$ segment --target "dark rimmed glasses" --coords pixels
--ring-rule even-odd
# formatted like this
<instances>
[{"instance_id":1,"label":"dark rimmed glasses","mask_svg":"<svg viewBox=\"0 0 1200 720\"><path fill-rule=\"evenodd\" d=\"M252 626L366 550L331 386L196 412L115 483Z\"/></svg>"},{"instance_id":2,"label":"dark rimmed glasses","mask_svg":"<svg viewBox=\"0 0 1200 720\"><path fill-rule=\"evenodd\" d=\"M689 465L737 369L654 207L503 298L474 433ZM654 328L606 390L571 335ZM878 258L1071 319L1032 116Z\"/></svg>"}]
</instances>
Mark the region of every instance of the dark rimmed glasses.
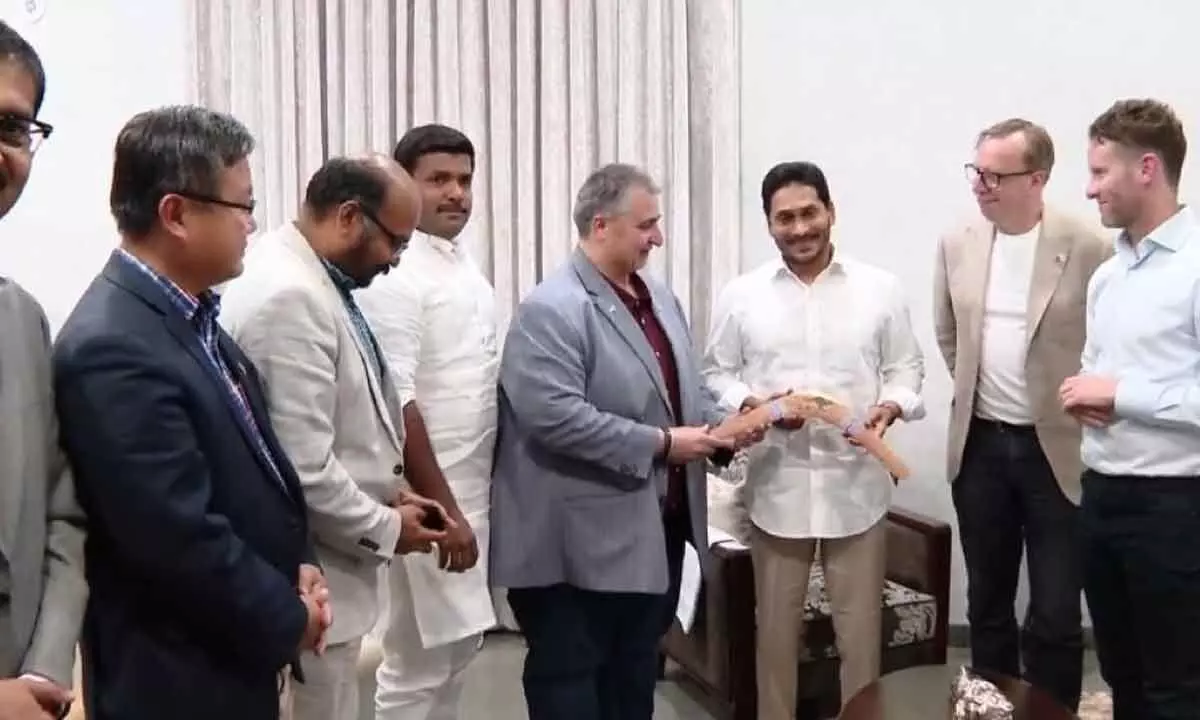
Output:
<instances>
[{"instance_id":1,"label":"dark rimmed glasses","mask_svg":"<svg viewBox=\"0 0 1200 720\"><path fill-rule=\"evenodd\" d=\"M53 133L53 126L48 123L14 112L1 112L0 117L0 143L10 148L34 154L41 143Z\"/></svg>"},{"instance_id":2,"label":"dark rimmed glasses","mask_svg":"<svg viewBox=\"0 0 1200 720\"><path fill-rule=\"evenodd\" d=\"M1032 175L1037 170L1027 170L1016 172L996 172L982 169L972 163L966 163L964 167L964 175L969 183L979 182L985 189L995 191L1006 178Z\"/></svg>"}]
</instances>

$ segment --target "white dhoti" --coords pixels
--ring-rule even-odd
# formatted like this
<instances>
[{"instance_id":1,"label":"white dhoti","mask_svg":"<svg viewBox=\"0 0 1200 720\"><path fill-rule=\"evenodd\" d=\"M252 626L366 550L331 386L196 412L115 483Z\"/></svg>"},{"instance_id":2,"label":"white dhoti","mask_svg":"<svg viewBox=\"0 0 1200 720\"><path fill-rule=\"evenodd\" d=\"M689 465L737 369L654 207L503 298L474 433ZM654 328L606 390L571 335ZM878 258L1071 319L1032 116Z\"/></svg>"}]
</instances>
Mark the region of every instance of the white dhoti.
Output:
<instances>
[{"instance_id":1,"label":"white dhoti","mask_svg":"<svg viewBox=\"0 0 1200 720\"><path fill-rule=\"evenodd\" d=\"M488 590L486 567L488 530L486 511L467 518L476 534L480 552L479 564L464 573L448 573L438 568L436 554L406 556L403 562L395 562L388 571L390 596L389 621L383 636L383 659L377 671L376 720L456 720L467 667L482 646L483 632L497 624Z\"/></svg>"}]
</instances>

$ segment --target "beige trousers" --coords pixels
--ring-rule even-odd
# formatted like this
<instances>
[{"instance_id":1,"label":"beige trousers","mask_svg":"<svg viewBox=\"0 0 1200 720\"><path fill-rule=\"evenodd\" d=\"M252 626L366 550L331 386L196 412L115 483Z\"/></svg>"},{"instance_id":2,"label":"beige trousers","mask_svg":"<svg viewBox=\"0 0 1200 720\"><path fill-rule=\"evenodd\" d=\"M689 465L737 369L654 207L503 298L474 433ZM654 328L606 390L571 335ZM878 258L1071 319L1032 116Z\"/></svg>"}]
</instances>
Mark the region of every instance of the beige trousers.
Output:
<instances>
[{"instance_id":1,"label":"beige trousers","mask_svg":"<svg viewBox=\"0 0 1200 720\"><path fill-rule=\"evenodd\" d=\"M844 705L857 691L879 677L881 646L881 609L886 557L886 523L883 519L859 535L832 539L795 539L775 537L754 526L750 544L755 578L757 605L757 676L759 720L794 720L797 703L797 666L803 639L803 616L811 568L818 545L841 665L841 697Z\"/></svg>"}]
</instances>

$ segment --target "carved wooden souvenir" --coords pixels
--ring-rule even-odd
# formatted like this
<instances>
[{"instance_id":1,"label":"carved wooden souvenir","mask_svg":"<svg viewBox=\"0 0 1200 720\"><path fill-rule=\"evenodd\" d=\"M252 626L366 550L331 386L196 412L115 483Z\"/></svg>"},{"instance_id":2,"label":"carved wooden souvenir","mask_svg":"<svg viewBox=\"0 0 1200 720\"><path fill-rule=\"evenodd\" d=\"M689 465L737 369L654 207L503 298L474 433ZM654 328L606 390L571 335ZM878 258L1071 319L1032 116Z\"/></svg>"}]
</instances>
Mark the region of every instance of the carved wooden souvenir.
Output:
<instances>
[{"instance_id":1,"label":"carved wooden souvenir","mask_svg":"<svg viewBox=\"0 0 1200 720\"><path fill-rule=\"evenodd\" d=\"M882 464L896 480L907 478L911 471L883 439L865 427L863 420L855 415L851 409L829 396L814 392L793 392L743 413L732 415L711 431L719 437L734 437L785 419L819 420L839 428L846 437L855 441Z\"/></svg>"}]
</instances>

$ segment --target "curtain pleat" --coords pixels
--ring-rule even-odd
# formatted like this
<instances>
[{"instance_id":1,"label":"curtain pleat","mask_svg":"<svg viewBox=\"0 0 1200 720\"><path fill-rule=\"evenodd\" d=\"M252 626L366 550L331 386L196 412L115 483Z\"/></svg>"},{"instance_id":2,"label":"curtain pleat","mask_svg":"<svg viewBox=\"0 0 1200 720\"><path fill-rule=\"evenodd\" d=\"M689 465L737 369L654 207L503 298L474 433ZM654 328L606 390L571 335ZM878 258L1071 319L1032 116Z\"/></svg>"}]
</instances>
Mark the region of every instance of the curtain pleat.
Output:
<instances>
[{"instance_id":1,"label":"curtain pleat","mask_svg":"<svg viewBox=\"0 0 1200 720\"><path fill-rule=\"evenodd\" d=\"M253 130L260 144L252 159L261 227L271 228L296 215L308 177L330 156L375 151L389 153L402 132L419 123L440 122L462 129L476 145L475 213L464 240L495 285L502 327L522 296L568 257L576 239L571 207L580 183L600 164L619 160L643 166L661 186L665 247L653 255L651 271L671 284L692 319L696 337L703 336L714 294L739 271L740 172L737 4L729 0L211 0L191 0L193 99L205 105L233 113Z\"/></svg>"}]
</instances>

